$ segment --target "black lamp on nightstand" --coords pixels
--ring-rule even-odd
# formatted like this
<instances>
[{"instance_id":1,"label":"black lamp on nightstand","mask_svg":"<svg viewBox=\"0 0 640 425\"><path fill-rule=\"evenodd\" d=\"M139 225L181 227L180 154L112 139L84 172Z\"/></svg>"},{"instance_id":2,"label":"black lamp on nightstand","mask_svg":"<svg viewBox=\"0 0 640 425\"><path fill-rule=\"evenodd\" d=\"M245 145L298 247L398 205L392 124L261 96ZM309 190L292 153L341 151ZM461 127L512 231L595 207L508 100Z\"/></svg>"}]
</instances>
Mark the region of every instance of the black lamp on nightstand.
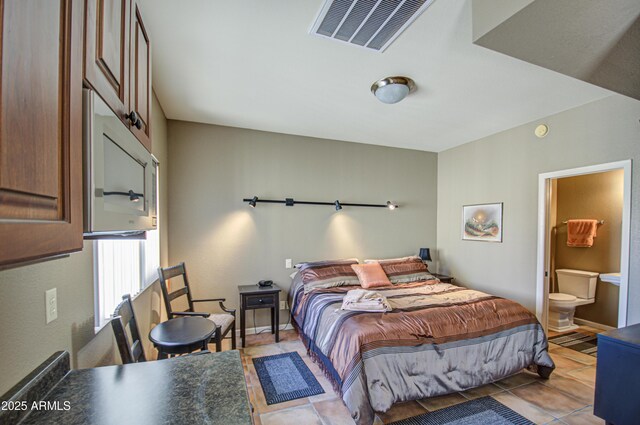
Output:
<instances>
[{"instance_id":1,"label":"black lamp on nightstand","mask_svg":"<svg viewBox=\"0 0 640 425\"><path fill-rule=\"evenodd\" d=\"M419 248L419 256L423 262L432 261L430 250L429 248ZM433 272L430 271L431 275L439 280L444 283L452 283L454 279L453 277Z\"/></svg>"},{"instance_id":2,"label":"black lamp on nightstand","mask_svg":"<svg viewBox=\"0 0 640 425\"><path fill-rule=\"evenodd\" d=\"M420 248L419 252L419 256L423 262L428 261L432 261L432 259L430 253L430 249L428 248Z\"/></svg>"}]
</instances>

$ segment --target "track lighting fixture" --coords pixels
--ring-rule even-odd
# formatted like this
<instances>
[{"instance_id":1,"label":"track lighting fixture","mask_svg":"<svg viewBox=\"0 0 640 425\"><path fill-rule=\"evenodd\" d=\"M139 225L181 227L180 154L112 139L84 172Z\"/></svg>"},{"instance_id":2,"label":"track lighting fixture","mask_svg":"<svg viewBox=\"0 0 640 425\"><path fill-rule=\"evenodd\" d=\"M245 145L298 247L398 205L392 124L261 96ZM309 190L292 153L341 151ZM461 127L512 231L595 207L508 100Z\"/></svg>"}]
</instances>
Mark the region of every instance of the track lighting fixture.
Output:
<instances>
[{"instance_id":1,"label":"track lighting fixture","mask_svg":"<svg viewBox=\"0 0 640 425\"><path fill-rule=\"evenodd\" d=\"M249 203L249 206L255 208L257 203L268 203L285 204L286 206L305 205L329 205L334 206L336 211L342 210L344 206L355 207L362 207L385 208L392 210L398 208L398 205L387 200L386 204L375 204L353 203L345 203L338 200L331 202L307 201L298 201L291 198L285 198L285 200L259 199L256 195L252 198L244 198L243 201Z\"/></svg>"}]
</instances>

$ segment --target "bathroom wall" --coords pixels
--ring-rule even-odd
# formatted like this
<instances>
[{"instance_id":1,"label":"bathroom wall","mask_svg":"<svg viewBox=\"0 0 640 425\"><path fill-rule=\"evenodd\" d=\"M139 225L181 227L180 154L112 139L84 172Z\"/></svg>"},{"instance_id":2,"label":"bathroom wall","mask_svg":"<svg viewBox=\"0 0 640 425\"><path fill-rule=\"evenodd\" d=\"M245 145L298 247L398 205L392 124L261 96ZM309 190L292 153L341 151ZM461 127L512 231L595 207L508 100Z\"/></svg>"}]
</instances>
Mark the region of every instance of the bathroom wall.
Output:
<instances>
[{"instance_id":1,"label":"bathroom wall","mask_svg":"<svg viewBox=\"0 0 640 425\"><path fill-rule=\"evenodd\" d=\"M601 273L618 272L620 268L621 228L623 201L623 170L557 179L557 213L556 224L557 230L556 259L556 269L564 268L591 271ZM597 286L595 303L578 307L576 311L576 317L617 328L619 287L599 280ZM604 224L599 226L594 245L590 248L576 248L566 246L567 226L562 224L563 221L578 218L605 220Z\"/></svg>"}]
</instances>

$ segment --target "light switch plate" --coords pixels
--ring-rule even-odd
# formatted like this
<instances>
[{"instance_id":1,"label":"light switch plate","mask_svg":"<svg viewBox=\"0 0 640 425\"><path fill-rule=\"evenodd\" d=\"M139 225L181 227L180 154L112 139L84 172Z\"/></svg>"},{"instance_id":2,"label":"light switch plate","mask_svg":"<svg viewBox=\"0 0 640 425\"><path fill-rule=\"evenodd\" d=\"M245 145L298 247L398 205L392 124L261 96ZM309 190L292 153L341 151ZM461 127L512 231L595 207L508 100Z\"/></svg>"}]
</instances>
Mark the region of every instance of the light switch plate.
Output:
<instances>
[{"instance_id":1,"label":"light switch plate","mask_svg":"<svg viewBox=\"0 0 640 425\"><path fill-rule=\"evenodd\" d=\"M280 301L280 304L279 309L282 310L286 310L287 308L286 301L282 300L284 301Z\"/></svg>"},{"instance_id":2,"label":"light switch plate","mask_svg":"<svg viewBox=\"0 0 640 425\"><path fill-rule=\"evenodd\" d=\"M46 291L45 294L45 300L46 322L47 324L57 319L58 315L57 302L57 288L53 288Z\"/></svg>"},{"instance_id":3,"label":"light switch plate","mask_svg":"<svg viewBox=\"0 0 640 425\"><path fill-rule=\"evenodd\" d=\"M289 269L293 268L292 263L292 259L286 259L285 262L285 268Z\"/></svg>"}]
</instances>

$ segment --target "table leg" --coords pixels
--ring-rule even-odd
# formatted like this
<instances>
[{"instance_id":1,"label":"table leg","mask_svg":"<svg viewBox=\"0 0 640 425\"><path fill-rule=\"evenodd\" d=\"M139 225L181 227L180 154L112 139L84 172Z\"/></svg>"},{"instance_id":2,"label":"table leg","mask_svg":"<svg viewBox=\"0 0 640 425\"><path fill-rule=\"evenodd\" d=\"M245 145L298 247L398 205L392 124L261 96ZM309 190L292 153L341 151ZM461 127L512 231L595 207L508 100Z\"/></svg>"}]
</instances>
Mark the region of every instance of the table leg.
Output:
<instances>
[{"instance_id":1,"label":"table leg","mask_svg":"<svg viewBox=\"0 0 640 425\"><path fill-rule=\"evenodd\" d=\"M221 347L222 341L221 327L218 326L216 329L215 338L216 351L219 352L223 351L222 350L222 345Z\"/></svg>"},{"instance_id":2,"label":"table leg","mask_svg":"<svg viewBox=\"0 0 640 425\"><path fill-rule=\"evenodd\" d=\"M272 334L276 333L275 332L275 307L274 307L270 309L271 317L271 326Z\"/></svg>"},{"instance_id":3,"label":"table leg","mask_svg":"<svg viewBox=\"0 0 640 425\"><path fill-rule=\"evenodd\" d=\"M275 327L275 340L277 344L279 341L279 298L277 294L276 296L276 304L274 308L275 312L275 321L274 319Z\"/></svg>"},{"instance_id":4,"label":"table leg","mask_svg":"<svg viewBox=\"0 0 640 425\"><path fill-rule=\"evenodd\" d=\"M245 310L243 305L240 310L240 329L241 347L244 348L245 346Z\"/></svg>"}]
</instances>

